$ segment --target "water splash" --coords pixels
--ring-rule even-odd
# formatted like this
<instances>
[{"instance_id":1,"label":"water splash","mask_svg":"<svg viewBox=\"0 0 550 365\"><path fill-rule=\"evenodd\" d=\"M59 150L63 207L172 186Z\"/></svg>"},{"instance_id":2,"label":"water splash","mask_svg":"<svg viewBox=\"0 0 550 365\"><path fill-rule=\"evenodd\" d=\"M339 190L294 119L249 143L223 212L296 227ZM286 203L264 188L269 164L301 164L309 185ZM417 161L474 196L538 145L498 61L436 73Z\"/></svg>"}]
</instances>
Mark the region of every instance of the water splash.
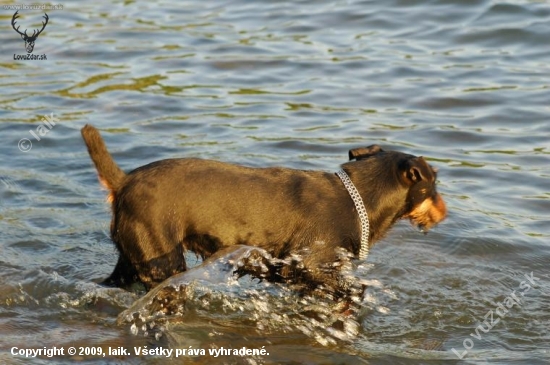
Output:
<instances>
[{"instance_id":1,"label":"water splash","mask_svg":"<svg viewBox=\"0 0 550 365\"><path fill-rule=\"evenodd\" d=\"M356 319L363 302L362 294L364 285L372 283L359 280L353 273L358 269L353 267L349 254L343 251L339 253L342 265L341 280L350 287L352 295L342 299L334 300L332 294L316 290L314 293L298 295L295 286L262 280L262 275L269 273L274 264L290 264L294 267L300 267L302 255L294 255L284 260L275 259L262 248L243 246L233 246L216 254L198 266L168 279L156 287L120 314L117 321L119 325L130 325L130 331L136 335L154 335L158 340L170 324L179 323L198 316L213 317L214 312L217 318L221 312L224 318L219 321L226 323L237 323L254 328L259 333L300 332L323 345L333 345L339 341L352 341L360 332L360 325ZM254 274L240 277L236 274L244 269ZM365 271L369 268L365 266L359 269Z\"/></svg>"}]
</instances>

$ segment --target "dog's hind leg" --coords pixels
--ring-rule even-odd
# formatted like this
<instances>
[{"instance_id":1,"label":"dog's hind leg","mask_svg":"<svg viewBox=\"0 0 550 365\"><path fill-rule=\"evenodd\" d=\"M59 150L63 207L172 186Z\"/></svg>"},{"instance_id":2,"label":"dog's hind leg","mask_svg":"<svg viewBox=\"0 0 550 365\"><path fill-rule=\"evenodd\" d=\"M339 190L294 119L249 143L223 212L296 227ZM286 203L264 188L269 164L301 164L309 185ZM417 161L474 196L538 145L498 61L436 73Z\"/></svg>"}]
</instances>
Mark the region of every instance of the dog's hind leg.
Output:
<instances>
[{"instance_id":1,"label":"dog's hind leg","mask_svg":"<svg viewBox=\"0 0 550 365\"><path fill-rule=\"evenodd\" d=\"M177 245L172 252L150 260L137 262L133 264L122 254L120 254L118 261L111 275L101 283L101 285L117 287L128 289L135 283L141 282L149 289L155 286L169 277L178 273L186 271L186 263L183 254L183 249L181 245Z\"/></svg>"},{"instance_id":2,"label":"dog's hind leg","mask_svg":"<svg viewBox=\"0 0 550 365\"><path fill-rule=\"evenodd\" d=\"M119 258L114 270L108 278L101 282L101 285L127 288L134 283L139 281L137 273L131 264L121 255L119 255Z\"/></svg>"},{"instance_id":3,"label":"dog's hind leg","mask_svg":"<svg viewBox=\"0 0 550 365\"><path fill-rule=\"evenodd\" d=\"M166 279L176 274L186 271L186 264L183 245L177 244L172 251L144 262L138 262L134 264L138 269L138 275L141 282L149 289L154 287Z\"/></svg>"},{"instance_id":4,"label":"dog's hind leg","mask_svg":"<svg viewBox=\"0 0 550 365\"><path fill-rule=\"evenodd\" d=\"M160 225L144 224L134 216L129 217L121 215L117 221L125 223L113 225L112 236L114 242L120 253L119 262L112 276L132 279L133 282L141 282L149 290L171 276L186 270L183 243L178 243L178 239L173 231L158 229Z\"/></svg>"}]
</instances>

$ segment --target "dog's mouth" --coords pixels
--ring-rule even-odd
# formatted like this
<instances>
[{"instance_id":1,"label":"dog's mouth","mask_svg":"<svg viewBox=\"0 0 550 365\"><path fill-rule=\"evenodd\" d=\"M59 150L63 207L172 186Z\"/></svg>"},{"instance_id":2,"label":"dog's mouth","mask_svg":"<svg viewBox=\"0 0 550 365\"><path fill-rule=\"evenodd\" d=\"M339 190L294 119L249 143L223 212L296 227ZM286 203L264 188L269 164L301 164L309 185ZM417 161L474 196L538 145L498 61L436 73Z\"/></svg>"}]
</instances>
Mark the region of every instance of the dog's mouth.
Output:
<instances>
[{"instance_id":1,"label":"dog's mouth","mask_svg":"<svg viewBox=\"0 0 550 365\"><path fill-rule=\"evenodd\" d=\"M419 232L424 234L426 235L429 231L430 229L434 227L437 223L433 223L429 224L423 223L418 222L412 218L408 217L412 226Z\"/></svg>"},{"instance_id":2,"label":"dog's mouth","mask_svg":"<svg viewBox=\"0 0 550 365\"><path fill-rule=\"evenodd\" d=\"M419 232L422 233L427 234L429 230L430 229L423 225L424 224L419 224L415 227L417 227Z\"/></svg>"},{"instance_id":3,"label":"dog's mouth","mask_svg":"<svg viewBox=\"0 0 550 365\"><path fill-rule=\"evenodd\" d=\"M427 198L420 204L413 208L411 212L404 217L409 218L412 225L417 227L419 231L426 234L431 228L439 223L446 218L447 212L445 203L439 194L437 194L433 197Z\"/></svg>"}]
</instances>

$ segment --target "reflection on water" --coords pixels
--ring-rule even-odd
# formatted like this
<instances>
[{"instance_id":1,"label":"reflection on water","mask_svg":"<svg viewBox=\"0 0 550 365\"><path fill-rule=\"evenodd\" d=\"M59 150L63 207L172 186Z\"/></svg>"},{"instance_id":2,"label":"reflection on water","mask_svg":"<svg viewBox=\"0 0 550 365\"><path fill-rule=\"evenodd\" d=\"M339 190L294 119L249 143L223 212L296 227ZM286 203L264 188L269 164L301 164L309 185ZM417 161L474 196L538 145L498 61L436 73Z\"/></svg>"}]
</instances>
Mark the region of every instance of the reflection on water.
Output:
<instances>
[{"instance_id":1,"label":"reflection on water","mask_svg":"<svg viewBox=\"0 0 550 365\"><path fill-rule=\"evenodd\" d=\"M50 22L35 45L35 54L47 54L48 61L13 61L13 54L22 52L21 39L10 26L13 10L0 10L0 86L0 151L3 163L0 167L0 331L2 348L60 346L209 348L268 348L269 357L187 357L185 361L200 363L354 363L387 364L445 363L544 364L550 359L548 247L550 201L548 76L550 9L545 2L521 1L395 1L374 3L363 1L179 2L159 0L147 3L123 2L64 4L63 10L48 10ZM212 158L254 166L273 166L336 171L351 148L374 143L425 157L439 169L439 188L448 205L449 219L425 236L400 223L372 252L367 263L356 268L354 275L369 284L358 312L335 328L330 303L297 296L288 288L244 277L237 280L226 271L198 263L195 273L206 267L220 280L189 280L191 273L184 274L185 309L180 315L135 322L119 320L147 300L142 291L131 292L95 285L113 270L117 253L108 236L110 213L78 131L86 122L100 127L116 160L126 171L161 158L184 157ZM491 330L476 335L476 327L531 273L541 280ZM165 363L160 357L111 356L101 359L90 355L77 358L98 363ZM30 29L40 23L41 11L21 10L18 22ZM38 140L31 133L52 113L60 121ZM46 359L25 360L0 351L1 363L52 363ZM33 146L23 153L17 144L26 137ZM462 351L471 346L461 361L452 350Z\"/></svg>"}]
</instances>

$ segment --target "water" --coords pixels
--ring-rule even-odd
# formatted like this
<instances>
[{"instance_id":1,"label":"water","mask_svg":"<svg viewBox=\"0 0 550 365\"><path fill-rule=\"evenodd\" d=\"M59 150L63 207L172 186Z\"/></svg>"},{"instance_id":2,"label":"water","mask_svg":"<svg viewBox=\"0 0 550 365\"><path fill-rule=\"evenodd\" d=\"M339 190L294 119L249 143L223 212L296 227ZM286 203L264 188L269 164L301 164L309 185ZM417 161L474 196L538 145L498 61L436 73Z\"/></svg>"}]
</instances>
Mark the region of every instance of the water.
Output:
<instances>
[{"instance_id":1,"label":"water","mask_svg":"<svg viewBox=\"0 0 550 365\"><path fill-rule=\"evenodd\" d=\"M100 364L220 363L235 364L545 364L550 361L549 188L550 86L549 61L550 6L544 1L248 1L170 1L65 3L62 10L49 10L50 23L36 41L34 54L47 54L46 61L13 61L13 54L25 54L24 43L9 24L15 10L2 9L0 31L0 157L0 360L8 364L43 364L79 361ZM246 278L235 280L225 271L212 270L220 282L180 279L187 302L180 312L137 324L118 319L121 312L138 309L144 294L95 285L113 270L117 252L108 237L110 211L78 131L87 122L100 128L117 162L127 170L161 158L195 156L258 166L275 166L336 171L350 148L378 143L387 148L425 156L439 169L439 189L448 205L449 219L425 236L402 221L372 250L367 263L353 274L370 284L358 312L340 333L330 328L330 303L299 298L286 288ZM163 349L266 348L268 356L184 356L167 360L159 356L135 356L133 348ZM46 347L128 348L133 355L84 355L28 359L10 354L10 348L41 348ZM30 29L40 26L40 10L21 10L18 24ZM29 131L37 133L43 117L53 115L56 125L38 140ZM498 321L490 330L483 323L490 310ZM33 146L23 153L17 143L26 137ZM326 315L316 322L304 315L307 311ZM522 305L505 306L512 293ZM530 274L535 284L526 290Z\"/></svg>"}]
</instances>

